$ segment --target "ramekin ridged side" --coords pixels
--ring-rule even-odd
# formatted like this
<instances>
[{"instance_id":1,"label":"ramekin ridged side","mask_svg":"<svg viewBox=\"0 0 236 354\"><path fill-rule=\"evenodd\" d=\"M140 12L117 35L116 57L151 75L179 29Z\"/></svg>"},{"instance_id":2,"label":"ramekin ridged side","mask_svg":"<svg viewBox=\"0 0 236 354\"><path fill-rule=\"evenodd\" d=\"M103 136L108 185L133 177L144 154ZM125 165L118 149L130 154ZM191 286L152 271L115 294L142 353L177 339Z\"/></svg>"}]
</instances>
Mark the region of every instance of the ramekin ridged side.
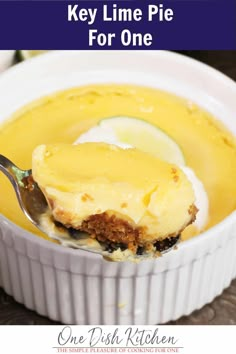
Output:
<instances>
[{"instance_id":1,"label":"ramekin ridged side","mask_svg":"<svg viewBox=\"0 0 236 354\"><path fill-rule=\"evenodd\" d=\"M0 285L19 302L42 315L63 323L70 324L158 324L167 322L188 314L210 302L225 289L236 275L236 222L234 213L223 222L194 240L180 244L177 250L171 252L156 260L142 262L138 264L128 263L114 263L105 261L99 256L89 255L88 253L64 248L33 236L18 228L13 224L0 216Z\"/></svg>"}]
</instances>

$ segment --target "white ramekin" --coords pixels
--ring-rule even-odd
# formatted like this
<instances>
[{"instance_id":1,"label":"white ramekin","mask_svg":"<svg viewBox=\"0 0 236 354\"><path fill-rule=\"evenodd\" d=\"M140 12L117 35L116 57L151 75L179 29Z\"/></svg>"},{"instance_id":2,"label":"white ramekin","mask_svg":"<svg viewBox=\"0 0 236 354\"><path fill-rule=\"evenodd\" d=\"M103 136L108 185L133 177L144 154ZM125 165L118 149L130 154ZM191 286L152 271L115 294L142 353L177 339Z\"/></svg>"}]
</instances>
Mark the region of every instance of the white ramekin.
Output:
<instances>
[{"instance_id":1,"label":"white ramekin","mask_svg":"<svg viewBox=\"0 0 236 354\"><path fill-rule=\"evenodd\" d=\"M156 260L145 261L139 264L125 263L113 263L105 261L99 256L80 251L64 248L39 238L25 231L0 215L0 285L19 302L43 315L55 320L72 324L160 324L189 314L194 310L200 308L222 292L236 275L236 211L219 224L195 238L180 244L177 251L171 252ZM236 83L210 67L183 56L168 52L62 52L45 54L16 66L0 76L0 122L5 119L18 108L33 99L64 88L90 83L107 82L119 82L146 85L170 91L194 101L207 109L214 114L236 135L235 113L236 109Z\"/></svg>"}]
</instances>

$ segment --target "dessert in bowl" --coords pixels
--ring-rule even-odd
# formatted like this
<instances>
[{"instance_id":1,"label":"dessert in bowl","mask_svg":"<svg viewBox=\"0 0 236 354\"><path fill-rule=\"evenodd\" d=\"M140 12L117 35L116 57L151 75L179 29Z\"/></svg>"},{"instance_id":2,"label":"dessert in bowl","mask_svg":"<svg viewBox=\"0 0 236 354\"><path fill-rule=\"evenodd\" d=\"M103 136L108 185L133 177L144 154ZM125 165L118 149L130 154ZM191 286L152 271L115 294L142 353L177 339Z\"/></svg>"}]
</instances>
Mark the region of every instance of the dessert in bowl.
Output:
<instances>
[{"instance_id":1,"label":"dessert in bowl","mask_svg":"<svg viewBox=\"0 0 236 354\"><path fill-rule=\"evenodd\" d=\"M209 199L209 210L201 235L195 224L186 227L181 236L187 241L179 243L178 248L159 258L147 260L137 264L107 262L99 256L61 246L43 239L47 238L24 219L8 181L1 176L4 202L1 206L1 265L0 284L20 302L44 315L66 323L93 324L139 324L162 323L188 313L208 302L223 290L235 275L235 262L231 254L236 250L233 227L235 222L235 187L233 182L235 174L235 125L233 121L235 84L214 70L193 61L172 53L135 53L135 66L132 53L96 53L96 62L91 53L65 52L49 54L20 65L2 76L0 90L5 90L5 97L11 97L11 101L3 102L0 113L4 122L13 113L11 120L2 124L1 152L23 168L31 168L32 152L38 145L59 144L71 144L106 118L121 116L144 120L162 130L179 146L188 167L192 169L203 185ZM28 79L22 91L22 79L25 75ZM188 81L193 73L197 79ZM7 143L14 138L14 144ZM227 259L225 266L220 265Z\"/></svg>"}]
</instances>

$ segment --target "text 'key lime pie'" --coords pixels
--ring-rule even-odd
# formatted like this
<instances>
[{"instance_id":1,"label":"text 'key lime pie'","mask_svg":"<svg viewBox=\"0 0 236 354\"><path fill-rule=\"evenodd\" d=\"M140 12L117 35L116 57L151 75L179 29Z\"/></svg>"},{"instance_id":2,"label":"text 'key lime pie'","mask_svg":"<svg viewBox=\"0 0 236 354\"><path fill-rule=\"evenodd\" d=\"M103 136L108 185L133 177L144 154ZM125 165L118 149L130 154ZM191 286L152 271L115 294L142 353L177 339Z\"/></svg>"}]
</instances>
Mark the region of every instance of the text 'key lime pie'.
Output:
<instances>
[{"instance_id":1,"label":"text 'key lime pie'","mask_svg":"<svg viewBox=\"0 0 236 354\"><path fill-rule=\"evenodd\" d=\"M89 238L93 238L110 252L112 260L124 260L135 254L157 256L162 249L167 249L176 242L180 234L187 226L195 221L197 212L196 197L192 181L186 173L186 167L178 167L185 164L183 155L177 144L163 132L149 124L133 118L121 117L104 120L84 134L75 143L79 145L62 144L42 145L36 148L33 154L33 177L47 198L54 220L72 231L73 236L75 230L86 233ZM122 140L122 132L126 130L129 134L123 134L126 138ZM125 122L124 129L120 129ZM143 139L136 138L140 135ZM156 150L154 143L156 139Z\"/></svg>"}]
</instances>

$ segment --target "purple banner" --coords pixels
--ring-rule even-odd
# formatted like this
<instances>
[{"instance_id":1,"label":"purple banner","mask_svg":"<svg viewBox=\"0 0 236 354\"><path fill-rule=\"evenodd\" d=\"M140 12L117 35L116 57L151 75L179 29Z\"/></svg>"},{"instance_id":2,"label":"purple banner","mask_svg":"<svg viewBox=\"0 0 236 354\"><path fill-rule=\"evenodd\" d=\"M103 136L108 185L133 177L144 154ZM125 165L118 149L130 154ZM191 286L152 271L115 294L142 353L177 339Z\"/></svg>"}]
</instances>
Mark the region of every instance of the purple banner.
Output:
<instances>
[{"instance_id":1,"label":"purple banner","mask_svg":"<svg viewBox=\"0 0 236 354\"><path fill-rule=\"evenodd\" d=\"M171 49L176 50L211 49L219 50L236 49L236 1L232 0L222 1L218 0L198 1L192 0L184 1L180 0L164 1L65 1L0 1L0 49L113 49Z\"/></svg>"}]
</instances>

